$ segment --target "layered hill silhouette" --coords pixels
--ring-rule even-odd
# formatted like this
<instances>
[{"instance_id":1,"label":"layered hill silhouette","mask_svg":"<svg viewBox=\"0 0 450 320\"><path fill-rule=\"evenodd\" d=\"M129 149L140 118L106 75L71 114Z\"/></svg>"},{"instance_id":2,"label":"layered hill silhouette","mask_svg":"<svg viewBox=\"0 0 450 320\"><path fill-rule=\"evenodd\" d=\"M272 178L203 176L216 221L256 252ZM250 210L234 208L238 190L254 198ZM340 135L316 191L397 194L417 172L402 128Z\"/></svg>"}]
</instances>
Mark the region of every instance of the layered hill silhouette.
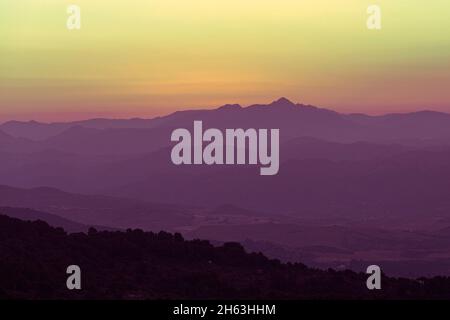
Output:
<instances>
[{"instance_id":1,"label":"layered hill silhouette","mask_svg":"<svg viewBox=\"0 0 450 320\"><path fill-rule=\"evenodd\" d=\"M182 232L185 237L208 239L221 242L234 241L243 242L245 246L288 262L303 261L309 265L324 268L332 267L362 270L369 264L383 265L385 272L389 275L398 275L410 277L441 275L448 275L450 264L450 233L447 227L450 223L444 217L440 220L430 217L416 217L412 215L384 216L369 219L357 215L352 219L333 215L309 216L300 213L293 215L283 215L278 212L261 212L244 209L231 205L224 205L212 209L197 207L187 207L156 204L114 197L73 194L50 188L21 189L2 186L0 190L0 213L25 220L42 220L56 227L62 227L70 232L86 231L92 225L98 230L138 228L158 232L162 230Z\"/></svg>"},{"instance_id":2,"label":"layered hill silhouette","mask_svg":"<svg viewBox=\"0 0 450 320\"><path fill-rule=\"evenodd\" d=\"M227 243L219 247L214 247L207 241L195 240L186 242L180 234L158 233L146 233L140 230L129 230L125 232L99 232L91 228L88 234L80 233L67 235L62 228L54 229L42 221L26 222L0 215L0 298L7 299L180 299L420 299L448 299L450 295L450 279L442 277L417 280L398 279L383 277L383 290L368 291L366 287L366 275L350 271L340 272L311 269L302 264L283 264L276 260L270 260L261 254L245 252L242 246L236 243ZM66 288L66 267L76 262L83 270L83 290L71 291Z\"/></svg>"},{"instance_id":3,"label":"layered hill silhouette","mask_svg":"<svg viewBox=\"0 0 450 320\"><path fill-rule=\"evenodd\" d=\"M93 225L116 229L141 228L145 230L181 232L187 237L200 237L222 242L232 240L249 243L286 261L293 257L317 266L364 266L368 261L392 264L392 273L410 276L450 273L448 230L450 224L450 114L429 111L371 116L360 114L343 114L327 109L296 103L282 98L268 104L244 107L232 104L209 110L187 110L152 119L99 119L62 123L48 123L10 121L0 126L0 207L11 207L5 213L22 218L38 218L71 230L82 230ZM255 166L174 166L170 159L170 133L177 128L192 128L193 120L202 120L205 128L280 128L280 172L275 176L261 177ZM408 265L418 265L411 272L401 271ZM54 215L66 220L58 222ZM24 213L21 208L32 210Z\"/></svg>"},{"instance_id":4,"label":"layered hill silhouette","mask_svg":"<svg viewBox=\"0 0 450 320\"><path fill-rule=\"evenodd\" d=\"M45 187L30 189L22 189L5 186L0 186L0 207L21 208L35 209L41 213L34 212L34 216L56 226L67 226L62 223L54 224L54 215L83 225L108 227L118 229L135 228L139 227L148 230L155 230L170 229L175 226L189 224L192 219L193 209L188 207L181 207L172 205L158 204L121 198L97 195L85 195L68 193L57 189ZM11 214L22 219L27 216L25 212L20 215ZM3 213L8 215L11 209Z\"/></svg>"},{"instance_id":5,"label":"layered hill silhouette","mask_svg":"<svg viewBox=\"0 0 450 320\"><path fill-rule=\"evenodd\" d=\"M280 128L283 138L290 138L302 136L308 136L338 142L351 142L367 140L373 141L422 140L438 140L450 138L450 115L445 113L425 111L401 114L390 114L382 116L371 116L360 114L341 114L332 110L315 107L310 105L296 104L285 98L281 98L267 105L252 105L244 108L239 105L225 105L216 109L179 111L167 116L150 119L96 119L64 123L41 123L34 121L27 122L11 121L1 125L0 130L12 136L25 138L37 141L44 141L52 137L63 135L57 141L74 138L65 131L78 127L89 129L81 132L85 135L79 138L83 139L88 135L96 139L101 139L105 129L118 130L113 133L122 139L126 139L128 135L132 135L137 132L129 129L144 130L154 129L153 134L158 135L158 131L191 126L194 120L203 120L205 127L224 128ZM44 147L53 147L53 143L49 142Z\"/></svg>"},{"instance_id":6,"label":"layered hill silhouette","mask_svg":"<svg viewBox=\"0 0 450 320\"><path fill-rule=\"evenodd\" d=\"M89 230L90 226L85 225L71 221L67 219L59 217L59 216L40 211L35 210L26 208L6 207L0 207L0 214L26 221L35 221L39 220L44 221L50 225L55 227L59 227L71 233L76 232L86 232ZM97 228L102 229L101 226Z\"/></svg>"}]
</instances>

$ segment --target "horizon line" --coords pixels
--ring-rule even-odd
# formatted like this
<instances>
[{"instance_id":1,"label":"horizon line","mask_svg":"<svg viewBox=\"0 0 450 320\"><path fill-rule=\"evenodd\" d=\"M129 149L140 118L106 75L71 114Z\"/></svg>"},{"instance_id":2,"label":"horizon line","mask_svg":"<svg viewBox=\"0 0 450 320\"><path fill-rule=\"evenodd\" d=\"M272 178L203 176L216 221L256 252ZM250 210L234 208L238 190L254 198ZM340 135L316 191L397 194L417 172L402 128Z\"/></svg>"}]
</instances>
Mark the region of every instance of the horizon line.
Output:
<instances>
[{"instance_id":1,"label":"horizon line","mask_svg":"<svg viewBox=\"0 0 450 320\"><path fill-rule=\"evenodd\" d=\"M110 115L89 117L89 116L71 119L49 121L41 120L36 120L36 118L30 118L23 120L17 120L17 118L12 117L7 120L2 120L2 116L0 113L0 126L11 122L28 123L51 124L66 123L79 122L95 120L152 120L169 116L178 112L197 111L212 111L220 109L227 106L238 106L242 109L246 109L250 107L259 106L270 106L270 105L284 100L286 102L298 107L313 107L318 109L331 111L343 115L359 115L371 117L381 117L391 115L402 115L427 112L450 115L450 111L440 111L428 108L406 111L382 112L378 113L364 112L341 112L336 110L331 107L324 107L312 104L306 104L298 102L293 102L289 98L281 97L265 104L257 103L249 104L244 106L238 103L228 103L217 106L208 107L206 106L178 108L174 108L171 112L158 114L153 116L129 116L129 117L122 115L114 116L114 112L109 113ZM62 114L78 114L78 112L65 112ZM45 114L58 114L54 112L49 112ZM100 114L103 112L91 112L94 114ZM86 112L79 112L82 114L86 114Z\"/></svg>"}]
</instances>

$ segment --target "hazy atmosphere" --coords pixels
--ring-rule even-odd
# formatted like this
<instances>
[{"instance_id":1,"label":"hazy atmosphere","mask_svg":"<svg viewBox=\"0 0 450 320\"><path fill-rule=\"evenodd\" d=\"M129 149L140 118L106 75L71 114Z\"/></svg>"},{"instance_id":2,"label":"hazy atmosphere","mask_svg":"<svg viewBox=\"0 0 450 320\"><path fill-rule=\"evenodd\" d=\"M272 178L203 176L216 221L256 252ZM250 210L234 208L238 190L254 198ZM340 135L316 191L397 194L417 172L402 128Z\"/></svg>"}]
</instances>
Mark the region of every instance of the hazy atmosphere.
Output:
<instances>
[{"instance_id":1,"label":"hazy atmosphere","mask_svg":"<svg viewBox=\"0 0 450 320\"><path fill-rule=\"evenodd\" d=\"M362 0L328 1L269 0L189 1L175 0L123 1L77 0L81 9L82 30L70 31L66 29L66 8L72 1L42 0L3 0L0 4L0 121L15 119L53 121L82 119L96 117L151 117L184 108L216 107L226 103L239 103L245 105L270 101L285 95L294 101L334 108L341 112L383 113L427 109L449 111L450 57L449 19L450 3L445 0L376 1L383 9L383 29L376 33L366 28L366 9L374 1Z\"/></svg>"}]
</instances>

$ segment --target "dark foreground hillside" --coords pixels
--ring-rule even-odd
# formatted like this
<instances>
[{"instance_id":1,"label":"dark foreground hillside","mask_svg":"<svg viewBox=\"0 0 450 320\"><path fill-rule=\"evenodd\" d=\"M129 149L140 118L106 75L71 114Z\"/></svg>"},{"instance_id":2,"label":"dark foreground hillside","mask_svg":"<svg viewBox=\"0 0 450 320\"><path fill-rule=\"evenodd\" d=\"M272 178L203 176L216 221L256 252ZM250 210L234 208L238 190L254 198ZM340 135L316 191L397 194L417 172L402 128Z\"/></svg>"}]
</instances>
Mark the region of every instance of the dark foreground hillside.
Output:
<instances>
[{"instance_id":1,"label":"dark foreground hillside","mask_svg":"<svg viewBox=\"0 0 450 320\"><path fill-rule=\"evenodd\" d=\"M135 230L124 232L98 232L93 229L88 233L68 234L60 228L55 229L40 221L26 222L0 215L0 298L51 299L225 299L313 299L317 298L344 299L365 299L380 298L385 299L450 298L450 278L439 278L415 280L382 278L382 291L369 291L365 286L367 275L348 271L342 272L314 270L300 264L282 264L276 260L270 260L260 254L247 254L239 244L229 243L217 248L206 241L186 241L178 234L174 235L162 232L157 234ZM69 291L66 287L66 267L73 264L80 265L82 272L82 291Z\"/></svg>"}]
</instances>

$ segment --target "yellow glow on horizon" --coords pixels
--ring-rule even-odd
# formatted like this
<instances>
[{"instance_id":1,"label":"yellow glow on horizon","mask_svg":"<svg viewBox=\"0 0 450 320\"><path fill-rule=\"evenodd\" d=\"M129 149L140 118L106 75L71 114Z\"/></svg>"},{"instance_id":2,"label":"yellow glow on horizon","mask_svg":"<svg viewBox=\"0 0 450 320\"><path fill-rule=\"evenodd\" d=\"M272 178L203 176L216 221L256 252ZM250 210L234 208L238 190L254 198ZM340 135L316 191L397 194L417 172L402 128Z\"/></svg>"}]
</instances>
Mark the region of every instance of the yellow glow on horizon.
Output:
<instances>
[{"instance_id":1,"label":"yellow glow on horizon","mask_svg":"<svg viewBox=\"0 0 450 320\"><path fill-rule=\"evenodd\" d=\"M327 0L133 0L124 1L77 0L3 0L0 5L0 118L31 115L51 118L48 114L87 114L149 116L169 112L178 108L214 107L224 103L250 104L270 101L283 95L295 101L331 107L340 111L378 113L424 108L450 111L450 37L450 1L438 0L428 3L417 0L347 0L343 1ZM367 17L366 8L374 2L382 6L382 31L369 31L365 26ZM68 31L65 26L67 17L66 9L69 4L78 4L82 10L82 28L78 31Z\"/></svg>"}]
</instances>

